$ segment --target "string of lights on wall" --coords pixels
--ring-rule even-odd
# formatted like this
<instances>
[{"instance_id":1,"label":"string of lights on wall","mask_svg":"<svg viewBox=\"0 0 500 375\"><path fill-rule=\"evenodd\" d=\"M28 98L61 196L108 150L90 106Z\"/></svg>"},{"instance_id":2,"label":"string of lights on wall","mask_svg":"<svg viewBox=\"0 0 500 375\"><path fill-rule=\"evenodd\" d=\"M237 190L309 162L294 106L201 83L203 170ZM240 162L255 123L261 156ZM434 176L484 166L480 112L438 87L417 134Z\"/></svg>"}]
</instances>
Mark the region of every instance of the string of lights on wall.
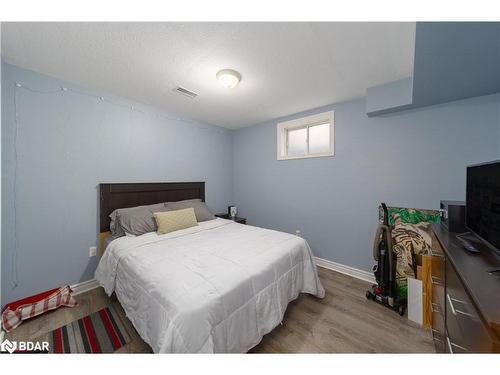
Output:
<instances>
[{"instance_id":1,"label":"string of lights on wall","mask_svg":"<svg viewBox=\"0 0 500 375\"><path fill-rule=\"evenodd\" d=\"M132 105L129 105L118 103L105 97L63 86L55 90L48 91L44 91L32 88L16 81L15 86L18 89L23 89L32 92L40 94L53 94L69 92L75 94L94 98L102 102L119 107L123 108L127 108L134 111L147 115L151 115L151 113L140 109ZM167 116L155 112L154 116L164 119L168 120L201 125L201 123L197 121L184 118ZM208 127L203 129L209 129Z\"/></svg>"}]
</instances>

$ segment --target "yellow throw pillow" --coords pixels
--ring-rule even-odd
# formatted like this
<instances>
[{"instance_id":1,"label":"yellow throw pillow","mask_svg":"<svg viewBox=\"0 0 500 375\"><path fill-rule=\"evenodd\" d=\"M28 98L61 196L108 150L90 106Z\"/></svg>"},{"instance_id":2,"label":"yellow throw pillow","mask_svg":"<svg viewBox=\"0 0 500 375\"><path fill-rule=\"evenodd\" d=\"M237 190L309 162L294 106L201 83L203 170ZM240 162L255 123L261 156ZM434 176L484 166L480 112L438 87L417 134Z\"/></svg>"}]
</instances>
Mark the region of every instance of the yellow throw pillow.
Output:
<instances>
[{"instance_id":1,"label":"yellow throw pillow","mask_svg":"<svg viewBox=\"0 0 500 375\"><path fill-rule=\"evenodd\" d=\"M183 229L184 229L199 225L196 219L195 212L193 208L188 208L186 209L177 210L171 211L161 212L157 212L153 214L157 224L157 234L164 234Z\"/></svg>"}]
</instances>

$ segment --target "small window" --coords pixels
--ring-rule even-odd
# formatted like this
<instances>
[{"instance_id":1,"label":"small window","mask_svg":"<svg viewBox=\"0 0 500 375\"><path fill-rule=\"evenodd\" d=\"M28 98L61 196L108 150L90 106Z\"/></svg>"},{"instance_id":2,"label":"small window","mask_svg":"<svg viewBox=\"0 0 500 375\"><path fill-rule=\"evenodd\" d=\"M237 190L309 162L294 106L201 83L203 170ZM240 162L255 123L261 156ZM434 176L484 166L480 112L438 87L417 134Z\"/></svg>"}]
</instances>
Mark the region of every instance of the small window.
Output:
<instances>
[{"instance_id":1,"label":"small window","mask_svg":"<svg viewBox=\"0 0 500 375\"><path fill-rule=\"evenodd\" d=\"M277 132L278 141L277 145L278 149L277 156L278 160L282 160L302 158L330 156L334 156L334 117L332 111L323 113L285 122L279 123L277 127Z\"/></svg>"}]
</instances>

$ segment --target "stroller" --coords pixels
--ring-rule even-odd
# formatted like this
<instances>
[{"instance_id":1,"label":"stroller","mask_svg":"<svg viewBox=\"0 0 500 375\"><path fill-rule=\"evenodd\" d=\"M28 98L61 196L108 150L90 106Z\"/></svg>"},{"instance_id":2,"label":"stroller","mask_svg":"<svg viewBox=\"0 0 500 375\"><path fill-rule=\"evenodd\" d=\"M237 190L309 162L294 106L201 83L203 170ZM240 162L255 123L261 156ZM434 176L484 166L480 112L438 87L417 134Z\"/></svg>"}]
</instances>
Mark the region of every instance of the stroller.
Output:
<instances>
[{"instance_id":1,"label":"stroller","mask_svg":"<svg viewBox=\"0 0 500 375\"><path fill-rule=\"evenodd\" d=\"M396 270L395 264L396 260L393 252L391 228L389 221L388 211L386 203L381 204L384 213L383 222L378 228L375 237L373 249L373 255L376 263L373 268L374 273L377 284L373 285L371 289L366 292L366 298L371 299L391 309L396 311L402 316L404 315L407 303L406 299L402 299L396 296L395 278Z\"/></svg>"}]
</instances>

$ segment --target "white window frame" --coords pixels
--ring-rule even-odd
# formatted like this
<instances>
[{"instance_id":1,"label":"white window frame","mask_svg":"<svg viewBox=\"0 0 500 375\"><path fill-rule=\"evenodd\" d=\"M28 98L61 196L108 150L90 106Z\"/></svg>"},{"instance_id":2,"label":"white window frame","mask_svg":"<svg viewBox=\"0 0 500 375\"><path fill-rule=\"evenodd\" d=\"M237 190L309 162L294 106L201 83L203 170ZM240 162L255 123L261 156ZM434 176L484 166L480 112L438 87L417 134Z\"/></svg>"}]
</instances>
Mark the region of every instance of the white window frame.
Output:
<instances>
[{"instance_id":1,"label":"white window frame","mask_svg":"<svg viewBox=\"0 0 500 375\"><path fill-rule=\"evenodd\" d=\"M330 111L300 118L280 123L277 124L277 160L288 160L321 157L327 157L334 156L334 142L335 136L334 111ZM294 129L307 128L316 125L324 124L329 122L330 126L330 130L329 151L322 153L308 153L304 155L296 156L287 156L287 138L288 130ZM307 135L307 147L309 150L309 140Z\"/></svg>"}]
</instances>

